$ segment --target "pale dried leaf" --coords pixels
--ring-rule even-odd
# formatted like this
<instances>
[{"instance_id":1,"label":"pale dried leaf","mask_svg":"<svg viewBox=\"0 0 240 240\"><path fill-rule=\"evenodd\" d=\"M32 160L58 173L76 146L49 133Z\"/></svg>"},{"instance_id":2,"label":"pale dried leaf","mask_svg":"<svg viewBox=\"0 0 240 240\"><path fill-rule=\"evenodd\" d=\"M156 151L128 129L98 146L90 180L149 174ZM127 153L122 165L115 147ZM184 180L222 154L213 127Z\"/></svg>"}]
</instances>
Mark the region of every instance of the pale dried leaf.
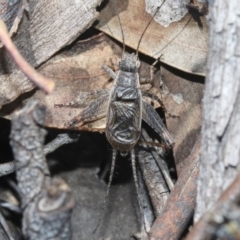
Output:
<instances>
[{"instance_id":1,"label":"pale dried leaf","mask_svg":"<svg viewBox=\"0 0 240 240\"><path fill-rule=\"evenodd\" d=\"M165 28L153 21L150 25L143 38L140 47L141 52L152 57L157 58L162 54L163 54L161 61L181 70L192 73L201 75L205 75L208 36L208 29L206 23L205 17L199 18L197 23L188 13L181 21L172 24L167 28ZM151 19L151 16L145 12L145 7L144 0L133 0L125 1L127 0L119 1L115 0L106 5L102 10L97 28L105 32L120 41L122 41L121 32L117 15L118 12L123 26L124 35L126 44L132 48L136 49L141 35L145 27Z\"/></svg>"}]
</instances>

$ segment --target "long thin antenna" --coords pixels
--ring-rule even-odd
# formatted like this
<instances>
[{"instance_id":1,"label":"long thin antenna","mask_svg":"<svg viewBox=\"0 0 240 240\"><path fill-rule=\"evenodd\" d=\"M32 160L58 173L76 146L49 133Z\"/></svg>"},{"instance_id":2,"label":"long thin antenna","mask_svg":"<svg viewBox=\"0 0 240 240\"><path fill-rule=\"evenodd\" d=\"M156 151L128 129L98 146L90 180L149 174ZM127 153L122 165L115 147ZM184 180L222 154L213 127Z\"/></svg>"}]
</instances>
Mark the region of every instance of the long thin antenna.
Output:
<instances>
[{"instance_id":1,"label":"long thin antenna","mask_svg":"<svg viewBox=\"0 0 240 240\"><path fill-rule=\"evenodd\" d=\"M123 44L123 52L122 55L125 51L125 40L123 31L122 24L119 14L116 10L116 4L114 4L114 10L117 14L118 19L120 27L122 40Z\"/></svg>"},{"instance_id":2,"label":"long thin antenna","mask_svg":"<svg viewBox=\"0 0 240 240\"><path fill-rule=\"evenodd\" d=\"M158 12L159 10L165 2L165 0L163 0L162 4L158 7L157 8L156 12L154 14L149 22L145 28L139 40L137 47L136 53L138 56L138 53L141 41L147 29L151 23Z\"/></svg>"},{"instance_id":3,"label":"long thin antenna","mask_svg":"<svg viewBox=\"0 0 240 240\"><path fill-rule=\"evenodd\" d=\"M113 149L112 160L111 168L110 173L107 189L104 200L101 213L99 218L98 221L97 225L94 231L93 232L94 235L97 230L103 217L103 216L106 206L107 199L109 192L112 182L114 171L116 158L117 152L115 149Z\"/></svg>"}]
</instances>

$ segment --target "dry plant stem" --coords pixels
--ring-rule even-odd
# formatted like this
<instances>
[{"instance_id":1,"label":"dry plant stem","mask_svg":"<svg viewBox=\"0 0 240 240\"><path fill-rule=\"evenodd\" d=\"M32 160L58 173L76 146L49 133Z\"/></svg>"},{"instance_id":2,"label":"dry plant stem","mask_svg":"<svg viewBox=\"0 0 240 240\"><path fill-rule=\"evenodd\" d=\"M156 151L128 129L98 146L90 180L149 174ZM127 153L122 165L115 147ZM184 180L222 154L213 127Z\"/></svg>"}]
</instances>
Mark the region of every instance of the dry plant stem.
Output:
<instances>
[{"instance_id":1,"label":"dry plant stem","mask_svg":"<svg viewBox=\"0 0 240 240\"><path fill-rule=\"evenodd\" d=\"M46 155L51 153L55 151L55 150L63 145L75 142L77 141L80 135L80 134L75 135L77 136L71 136L67 133L62 133L64 134L60 134L53 140L46 145L44 147L44 154ZM7 175L14 172L15 170L15 161L11 161L6 163L0 164L0 177Z\"/></svg>"},{"instance_id":2,"label":"dry plant stem","mask_svg":"<svg viewBox=\"0 0 240 240\"><path fill-rule=\"evenodd\" d=\"M199 164L200 140L199 138L192 152L189 157L192 160L190 165L188 166L181 172L173 190L170 195L162 213L157 217L149 234L151 240L155 240L159 239L164 240L174 240L179 239L186 228L193 214L195 206L196 194L196 185L199 168Z\"/></svg>"},{"instance_id":3,"label":"dry plant stem","mask_svg":"<svg viewBox=\"0 0 240 240\"><path fill-rule=\"evenodd\" d=\"M12 147L14 156L16 163L16 175L18 182L19 192L21 199L21 205L23 212L23 218L22 227L23 233L26 239L33 240L37 239L40 240L56 239L63 240L71 238L70 221L71 211L74 205L70 190L64 181L60 179L55 179L51 180L48 169L43 148L44 139L46 132L43 127L45 115L44 109L38 106L36 101L28 103L23 109L15 113L12 119L11 141L10 143Z\"/></svg>"},{"instance_id":4,"label":"dry plant stem","mask_svg":"<svg viewBox=\"0 0 240 240\"><path fill-rule=\"evenodd\" d=\"M26 76L37 86L48 94L51 93L55 85L53 81L46 78L40 74L33 68L28 64L19 52L16 47L13 43L7 31L7 28L4 22L0 19L0 37L2 42L6 48L10 55L11 55L15 62Z\"/></svg>"},{"instance_id":5,"label":"dry plant stem","mask_svg":"<svg viewBox=\"0 0 240 240\"><path fill-rule=\"evenodd\" d=\"M219 225L219 221L214 221L215 218L219 219L219 217L221 214L222 210L223 210L232 206L235 202L239 202L240 196L240 174L238 174L234 181L232 183L222 194L218 200L210 210L204 214L196 224L188 235L186 239L187 240L208 240L212 239L213 235L213 231L214 227L218 227ZM238 208L239 210L239 205Z\"/></svg>"},{"instance_id":6,"label":"dry plant stem","mask_svg":"<svg viewBox=\"0 0 240 240\"><path fill-rule=\"evenodd\" d=\"M240 36L239 31L240 27L239 0L209 0L209 20L210 32L207 74L203 103L203 115L201 149L201 156L199 172L197 200L197 204L194 218L195 222L209 209L213 206L221 194L231 183L238 174L240 167L240 127L240 55Z\"/></svg>"}]
</instances>

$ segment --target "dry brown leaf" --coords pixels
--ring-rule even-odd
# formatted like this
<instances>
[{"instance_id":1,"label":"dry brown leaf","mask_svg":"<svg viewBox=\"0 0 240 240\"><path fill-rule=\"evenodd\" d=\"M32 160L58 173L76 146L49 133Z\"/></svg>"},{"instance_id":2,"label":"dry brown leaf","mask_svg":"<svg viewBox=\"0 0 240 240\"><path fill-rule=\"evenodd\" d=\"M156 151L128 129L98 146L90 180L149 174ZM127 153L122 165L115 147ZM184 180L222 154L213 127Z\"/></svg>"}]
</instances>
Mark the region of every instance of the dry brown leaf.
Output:
<instances>
[{"instance_id":1,"label":"dry brown leaf","mask_svg":"<svg viewBox=\"0 0 240 240\"><path fill-rule=\"evenodd\" d=\"M170 27L165 28L153 21L150 25L143 38L140 47L140 51L145 54L154 58L158 58L162 53L163 55L161 61L181 70L192 73L201 75L205 75L208 36L208 29L206 23L205 17L199 18L198 21L194 21L188 13L181 21L170 24ZM145 27L152 17L145 12L144 0L125 0L119 1L115 0L108 3L102 10L97 28L115 38L119 41L122 41L121 32L117 15L118 11L122 22L125 40L125 43L132 48L136 49L141 35Z\"/></svg>"},{"instance_id":2,"label":"dry brown leaf","mask_svg":"<svg viewBox=\"0 0 240 240\"><path fill-rule=\"evenodd\" d=\"M24 15L20 26L17 33L14 37L14 42L24 57L33 67L37 67L48 59L59 50L73 41L94 22L98 14L95 9L102 0L88 1L48 1L40 0L29 2L29 10L28 17ZM31 90L35 87L17 68L3 48L0 51L0 58L1 62L0 69L1 74L0 79L1 84L0 91L0 106L7 103L11 102L23 93Z\"/></svg>"},{"instance_id":3,"label":"dry brown leaf","mask_svg":"<svg viewBox=\"0 0 240 240\"><path fill-rule=\"evenodd\" d=\"M189 163L185 161L190 154L195 144L197 136L199 135L201 127L201 116L202 110L201 103L203 95L203 84L204 80L203 77L187 74L177 70L170 67L161 67L161 72L162 74L164 87L163 96L165 106L169 112L179 116L178 118L167 117L166 121L168 129L173 137L175 142L174 151L174 157L177 169L178 175Z\"/></svg>"}]
</instances>

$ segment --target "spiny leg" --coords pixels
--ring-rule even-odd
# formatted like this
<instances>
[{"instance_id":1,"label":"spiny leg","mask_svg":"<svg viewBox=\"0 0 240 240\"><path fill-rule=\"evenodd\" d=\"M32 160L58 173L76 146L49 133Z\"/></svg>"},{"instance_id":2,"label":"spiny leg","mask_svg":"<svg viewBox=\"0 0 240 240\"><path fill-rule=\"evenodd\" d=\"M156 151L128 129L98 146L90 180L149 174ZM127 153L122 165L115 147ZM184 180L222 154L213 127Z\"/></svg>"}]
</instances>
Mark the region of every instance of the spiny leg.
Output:
<instances>
[{"instance_id":1,"label":"spiny leg","mask_svg":"<svg viewBox=\"0 0 240 240\"><path fill-rule=\"evenodd\" d=\"M140 215L141 223L143 223L144 227L144 229L147 235L147 232L144 219L143 218L144 214L143 213L142 202L141 204L140 190L137 177L136 164L136 160L135 151L133 148L131 151L131 158L133 173L134 181L136 189L137 195L140 211Z\"/></svg>"},{"instance_id":2,"label":"spiny leg","mask_svg":"<svg viewBox=\"0 0 240 240\"><path fill-rule=\"evenodd\" d=\"M100 89L102 90L98 90L90 92L81 92L81 94L75 98L76 99L68 103L62 104L64 103L60 103L54 104L55 109L56 108L74 108L85 107L82 105L86 105L86 102L95 100L96 99L105 95L109 95L109 90L107 89Z\"/></svg>"},{"instance_id":3,"label":"spiny leg","mask_svg":"<svg viewBox=\"0 0 240 240\"><path fill-rule=\"evenodd\" d=\"M174 142L171 136L165 126L162 120L153 107L147 102L143 99L142 118L156 133L160 136L167 146L169 148L173 147L174 143Z\"/></svg>"},{"instance_id":4,"label":"spiny leg","mask_svg":"<svg viewBox=\"0 0 240 240\"><path fill-rule=\"evenodd\" d=\"M66 123L65 126L66 127L74 128L76 124L81 124L97 120L102 118L106 116L107 112L107 107L109 96L108 91L107 93L108 94L102 95L92 102L85 108L81 111L82 112L70 120L70 122Z\"/></svg>"},{"instance_id":5,"label":"spiny leg","mask_svg":"<svg viewBox=\"0 0 240 240\"><path fill-rule=\"evenodd\" d=\"M103 217L103 216L106 206L107 199L111 185L113 177L115 165L116 158L117 152L117 150L113 149L112 160L111 168L110 173L107 189L104 200L101 213L99 218L98 221L97 225L94 231L93 232L94 235L95 233L96 232Z\"/></svg>"},{"instance_id":6,"label":"spiny leg","mask_svg":"<svg viewBox=\"0 0 240 240\"><path fill-rule=\"evenodd\" d=\"M164 105L163 101L157 96L151 93L146 92L142 92L142 96L148 97L158 102L161 106L161 107L166 114L174 118L176 117L180 117L179 116L172 114L171 113L167 111L166 107Z\"/></svg>"}]
</instances>

